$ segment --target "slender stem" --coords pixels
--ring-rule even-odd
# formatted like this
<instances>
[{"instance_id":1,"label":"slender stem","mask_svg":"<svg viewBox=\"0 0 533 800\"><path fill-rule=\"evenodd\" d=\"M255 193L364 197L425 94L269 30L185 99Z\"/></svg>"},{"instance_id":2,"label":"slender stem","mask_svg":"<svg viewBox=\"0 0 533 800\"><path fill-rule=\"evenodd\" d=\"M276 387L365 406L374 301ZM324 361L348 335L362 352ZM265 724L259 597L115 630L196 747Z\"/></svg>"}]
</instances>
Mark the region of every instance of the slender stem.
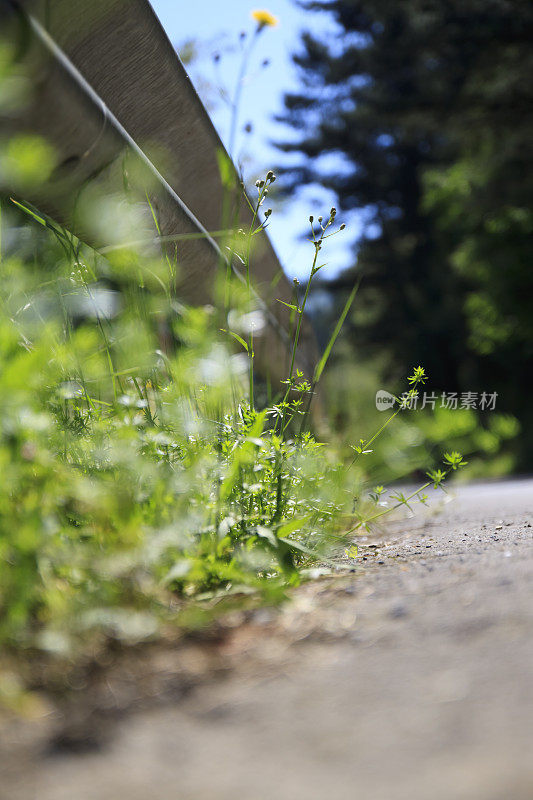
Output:
<instances>
[{"instance_id":1,"label":"slender stem","mask_svg":"<svg viewBox=\"0 0 533 800\"><path fill-rule=\"evenodd\" d=\"M232 112L228 145L229 156L235 161L235 152L237 126L239 115L243 84L250 57L254 46L261 28L258 26L255 30L251 38L247 47L244 52L239 71L232 106Z\"/></svg>"},{"instance_id":2,"label":"slender stem","mask_svg":"<svg viewBox=\"0 0 533 800\"><path fill-rule=\"evenodd\" d=\"M402 409L400 406L385 422L372 437L361 445L361 451L365 450L368 446L374 442L375 440L388 426L399 413ZM360 452L356 452L349 466L351 467L355 462L361 453Z\"/></svg>"},{"instance_id":3,"label":"slender stem","mask_svg":"<svg viewBox=\"0 0 533 800\"><path fill-rule=\"evenodd\" d=\"M245 260L246 272L246 281L248 296L248 313L251 313L251 282L250 269L251 247L251 241L260 203L264 194L264 190L262 190L255 208L247 237L247 243ZM249 400L250 406L253 410L254 404L254 383L253 364L254 360L253 343L253 329L251 324L250 327L248 344L249 368ZM249 317L250 321L254 318Z\"/></svg>"},{"instance_id":4,"label":"slender stem","mask_svg":"<svg viewBox=\"0 0 533 800\"><path fill-rule=\"evenodd\" d=\"M312 227L313 238L313 242L315 246L315 252L310 272L301 306L297 309L298 318L293 343L290 367L286 391L282 403L282 411L280 428L283 433L287 426L285 423L285 405L290 394L297 350L301 332L302 320L309 294L312 280L317 271L316 266L320 249L320 244L324 236L325 231L331 222L331 218L323 230L321 235L317 240Z\"/></svg>"},{"instance_id":5,"label":"slender stem","mask_svg":"<svg viewBox=\"0 0 533 800\"><path fill-rule=\"evenodd\" d=\"M298 310L298 316L295 334L293 344L289 374L289 382L293 376L297 349L299 342L301 330L303 314L308 298L312 279L315 273L314 272L318 255L318 248L316 248L313 264L307 283L301 307Z\"/></svg>"},{"instance_id":6,"label":"slender stem","mask_svg":"<svg viewBox=\"0 0 533 800\"><path fill-rule=\"evenodd\" d=\"M400 404L396 411L391 415L372 437L361 445L360 450L356 452L352 460L348 466L349 467L353 466L353 465L361 453L363 451L371 444L372 444L379 435L385 430L395 417L399 414L401 410L404 410L406 406L402 404ZM413 384L412 389L416 389L419 384L419 381L417 381Z\"/></svg>"},{"instance_id":7,"label":"slender stem","mask_svg":"<svg viewBox=\"0 0 533 800\"><path fill-rule=\"evenodd\" d=\"M233 98L228 143L228 154L236 169L236 139L243 85L251 54L261 28L259 25L250 38L248 47L244 49L238 74ZM239 215L239 185L238 173L236 173L235 185L231 191L225 181L224 183L222 214L223 228L231 219L233 231L237 227ZM232 273L232 264L234 253L234 235L231 240L230 252L226 260L226 269L224 289L224 309L227 316L230 304L230 288ZM250 380L250 404L253 405L253 374Z\"/></svg>"},{"instance_id":8,"label":"slender stem","mask_svg":"<svg viewBox=\"0 0 533 800\"><path fill-rule=\"evenodd\" d=\"M248 297L248 313L251 313L251 309L252 289L250 267L251 257L251 245L255 227L258 217L260 207L266 194L268 184L266 180L263 186L262 186L255 206L252 206L252 218L247 235L245 256L246 282ZM254 348L253 328L251 324L249 333L248 342L249 374L249 402L252 409L254 408L254 376L253 372L254 356L253 346ZM249 319L254 319L250 316Z\"/></svg>"},{"instance_id":9,"label":"slender stem","mask_svg":"<svg viewBox=\"0 0 533 800\"><path fill-rule=\"evenodd\" d=\"M363 526L391 512L404 505L423 491L433 485L433 481L429 480L401 501L394 505L366 519L361 520L354 526L347 531L346 535L353 532ZM451 468L444 473L443 481L447 476L451 470Z\"/></svg>"}]
</instances>

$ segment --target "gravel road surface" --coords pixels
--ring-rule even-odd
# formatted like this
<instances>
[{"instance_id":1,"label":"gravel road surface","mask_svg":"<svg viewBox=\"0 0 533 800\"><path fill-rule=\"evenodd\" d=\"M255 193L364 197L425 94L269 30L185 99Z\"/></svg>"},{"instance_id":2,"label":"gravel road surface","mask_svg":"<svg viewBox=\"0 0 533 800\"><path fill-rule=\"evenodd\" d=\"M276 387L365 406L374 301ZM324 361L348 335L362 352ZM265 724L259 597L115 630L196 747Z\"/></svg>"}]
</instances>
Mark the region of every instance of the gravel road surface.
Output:
<instances>
[{"instance_id":1,"label":"gravel road surface","mask_svg":"<svg viewBox=\"0 0 533 800\"><path fill-rule=\"evenodd\" d=\"M293 599L280 610L263 610L230 620L220 643L172 649L156 658L159 680L148 701L127 703L121 696L141 691L124 672L107 679L106 689L118 711L108 735L86 747L60 746L57 736L58 713L52 713L38 743L27 744L23 733L11 732L6 778L0 785L0 797L8 800L271 800L533 800L533 480L523 480L465 487L438 512L396 523L360 544L358 571L333 579L318 579L295 591ZM56 732L55 746L50 746L50 725Z\"/></svg>"}]
</instances>

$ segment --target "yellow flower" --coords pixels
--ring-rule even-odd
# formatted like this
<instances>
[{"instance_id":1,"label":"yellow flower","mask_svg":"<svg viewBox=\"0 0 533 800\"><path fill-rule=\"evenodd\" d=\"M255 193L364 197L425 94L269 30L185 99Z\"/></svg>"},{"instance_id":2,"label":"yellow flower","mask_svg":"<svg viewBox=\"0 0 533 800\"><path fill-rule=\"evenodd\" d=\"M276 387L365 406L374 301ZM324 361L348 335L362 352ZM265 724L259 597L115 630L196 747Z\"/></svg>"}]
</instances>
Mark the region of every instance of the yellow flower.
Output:
<instances>
[{"instance_id":1,"label":"yellow flower","mask_svg":"<svg viewBox=\"0 0 533 800\"><path fill-rule=\"evenodd\" d=\"M278 20L276 17L266 10L255 10L250 13L252 17L258 24L258 30L268 26L273 27L278 24Z\"/></svg>"}]
</instances>

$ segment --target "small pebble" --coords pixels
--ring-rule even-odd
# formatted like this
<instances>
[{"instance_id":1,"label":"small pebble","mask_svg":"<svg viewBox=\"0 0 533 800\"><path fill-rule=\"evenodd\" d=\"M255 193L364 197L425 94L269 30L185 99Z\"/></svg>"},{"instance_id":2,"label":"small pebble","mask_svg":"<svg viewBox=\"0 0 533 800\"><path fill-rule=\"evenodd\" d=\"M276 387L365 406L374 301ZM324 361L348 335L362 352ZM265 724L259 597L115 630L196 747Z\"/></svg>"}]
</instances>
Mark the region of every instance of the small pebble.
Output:
<instances>
[{"instance_id":1,"label":"small pebble","mask_svg":"<svg viewBox=\"0 0 533 800\"><path fill-rule=\"evenodd\" d=\"M407 616L408 612L406 606L402 604L397 604L390 609L389 614L390 618L402 618Z\"/></svg>"}]
</instances>

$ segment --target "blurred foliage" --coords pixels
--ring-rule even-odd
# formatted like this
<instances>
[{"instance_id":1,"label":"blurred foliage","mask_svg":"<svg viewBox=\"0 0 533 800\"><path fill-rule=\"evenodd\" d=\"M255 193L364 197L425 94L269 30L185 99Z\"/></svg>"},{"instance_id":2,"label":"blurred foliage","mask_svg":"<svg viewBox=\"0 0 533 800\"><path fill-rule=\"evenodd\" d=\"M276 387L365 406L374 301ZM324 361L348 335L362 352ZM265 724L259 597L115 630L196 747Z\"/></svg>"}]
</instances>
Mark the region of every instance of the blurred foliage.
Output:
<instances>
[{"instance_id":1,"label":"blurred foliage","mask_svg":"<svg viewBox=\"0 0 533 800\"><path fill-rule=\"evenodd\" d=\"M443 442L449 447L460 451L468 457L468 470L458 478L468 480L478 477L494 477L513 471L514 459L508 445L519 433L519 424L513 416L500 413L489 413L487 426L480 426L477 414L471 409L449 409L441 407L439 397L434 408L420 409L397 417L373 445L373 453L366 458L365 464L368 480L373 484L388 483L422 476L440 462ZM328 403L328 414L332 432L332 441L341 453L347 456L351 449L350 444L358 439L362 431L379 429L387 417L385 412L376 408L375 400L377 391L383 388L382 374L384 365L378 362L359 359L353 364L353 350L346 338L338 349L326 376L324 390Z\"/></svg>"},{"instance_id":2,"label":"blurred foliage","mask_svg":"<svg viewBox=\"0 0 533 800\"><path fill-rule=\"evenodd\" d=\"M335 16L341 36L325 42L306 33L294 58L302 77L302 92L286 96L283 119L295 129L295 138L281 146L286 152L306 155L285 175L287 190L296 192L303 184L319 181L336 193L341 210L359 209L365 220L365 232L359 244L356 274L345 273L324 288L343 294L362 275L360 297L348 333L353 346L352 360L379 359L379 380L391 386L416 363L423 363L440 391L498 391L498 410L520 422L521 435L508 445L499 463L501 470L530 469L533 440L532 382L527 367L533 351L533 332L531 311L533 244L532 118L533 6L523 0L430 0L393 3L383 0L338 0L306 3L308 8ZM481 412L477 422L488 440L495 422ZM316 167L315 160L328 153L340 156Z\"/></svg>"},{"instance_id":3,"label":"blurred foliage","mask_svg":"<svg viewBox=\"0 0 533 800\"><path fill-rule=\"evenodd\" d=\"M218 313L212 306L188 308L171 296L177 266L170 255L148 258L127 245L102 257L26 204L10 201L2 203L0 316L0 639L13 647L38 647L64 656L104 635L134 642L155 635L162 625L191 620L190 603L222 603L226 597L255 595L273 602L283 597L285 587L298 583L305 565L327 557L326 549L341 536L363 476L361 469L348 471L333 449L318 443L306 427L311 386L294 367L269 407L258 409L250 400L253 338L245 320L255 323L262 312L250 308L250 292L231 291L232 306ZM238 322L242 335L220 331ZM258 188L259 202L272 175Z\"/></svg>"}]
</instances>

